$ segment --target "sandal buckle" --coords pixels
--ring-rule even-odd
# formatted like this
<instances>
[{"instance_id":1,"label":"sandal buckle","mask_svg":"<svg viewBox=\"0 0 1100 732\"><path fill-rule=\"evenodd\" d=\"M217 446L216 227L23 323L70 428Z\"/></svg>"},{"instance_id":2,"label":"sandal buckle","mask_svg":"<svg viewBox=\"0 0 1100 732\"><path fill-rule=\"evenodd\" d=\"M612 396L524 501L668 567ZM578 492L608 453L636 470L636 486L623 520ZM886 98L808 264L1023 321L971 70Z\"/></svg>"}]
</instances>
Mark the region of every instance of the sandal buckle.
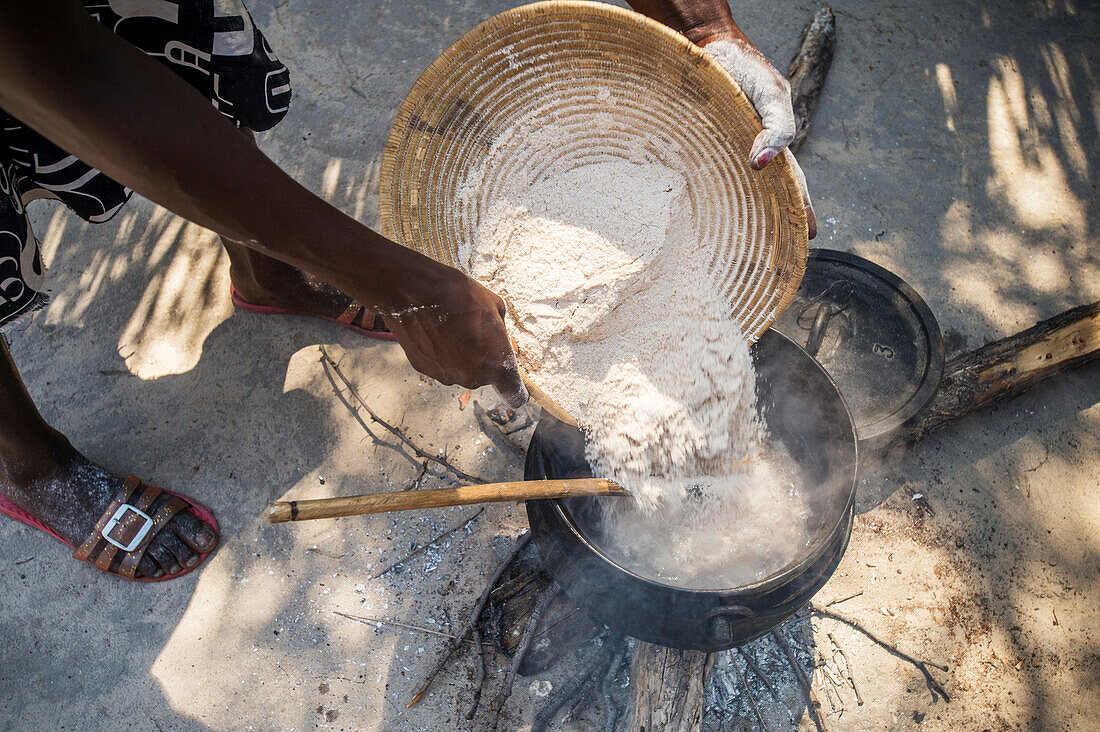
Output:
<instances>
[{"instance_id":1,"label":"sandal buckle","mask_svg":"<svg viewBox=\"0 0 1100 732\"><path fill-rule=\"evenodd\" d=\"M153 522L150 516L130 504L121 504L100 533L105 540L125 552L131 552L137 548L153 526ZM120 524L129 510L143 519L144 523L128 544L124 544L110 536L110 532Z\"/></svg>"}]
</instances>

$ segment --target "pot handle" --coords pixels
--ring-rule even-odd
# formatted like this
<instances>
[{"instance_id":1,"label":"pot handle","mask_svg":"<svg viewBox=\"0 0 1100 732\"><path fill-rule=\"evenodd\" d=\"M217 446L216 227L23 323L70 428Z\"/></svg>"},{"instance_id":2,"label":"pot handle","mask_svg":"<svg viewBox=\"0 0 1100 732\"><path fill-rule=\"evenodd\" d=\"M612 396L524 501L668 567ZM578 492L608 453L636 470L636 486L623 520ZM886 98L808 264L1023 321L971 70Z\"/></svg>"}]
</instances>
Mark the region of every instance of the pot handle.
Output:
<instances>
[{"instance_id":1,"label":"pot handle","mask_svg":"<svg viewBox=\"0 0 1100 732\"><path fill-rule=\"evenodd\" d=\"M756 613L752 609L742 605L729 605L716 607L705 614L704 620L707 624L713 642L724 645L732 643L732 620L754 617Z\"/></svg>"},{"instance_id":2,"label":"pot handle","mask_svg":"<svg viewBox=\"0 0 1100 732\"><path fill-rule=\"evenodd\" d=\"M723 644L732 643L733 620L757 617L766 618L792 614L808 603L809 599L797 597L793 600L777 606L764 613L759 613L746 606L740 605L725 605L714 608L705 614L704 621L707 625L712 638L715 642Z\"/></svg>"}]
</instances>

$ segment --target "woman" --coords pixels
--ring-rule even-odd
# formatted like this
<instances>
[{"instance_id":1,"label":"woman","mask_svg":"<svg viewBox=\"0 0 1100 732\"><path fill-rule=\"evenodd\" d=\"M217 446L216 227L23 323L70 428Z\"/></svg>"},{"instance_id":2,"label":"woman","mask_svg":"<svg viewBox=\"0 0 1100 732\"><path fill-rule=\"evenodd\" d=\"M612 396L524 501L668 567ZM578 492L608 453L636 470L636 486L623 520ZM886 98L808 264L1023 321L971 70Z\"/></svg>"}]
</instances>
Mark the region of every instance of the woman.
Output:
<instances>
[{"instance_id":1,"label":"woman","mask_svg":"<svg viewBox=\"0 0 1100 732\"><path fill-rule=\"evenodd\" d=\"M303 189L256 149L250 132L277 124L289 102L289 77L238 0L42 0L0 3L0 164L0 326L44 304L43 268L22 204L35 197L56 196L89 222L109 219L124 203L132 189L181 216L218 233L229 255L234 304L251 311L304 313L337 320L369 336L396 338L414 368L442 382L474 388L491 383L514 406L527 399L504 326L502 300L465 275L385 239ZM191 498L110 474L82 455L41 418L0 338L0 512L47 531L75 548L74 556L110 573L147 581L173 578L194 568L217 544L217 524L210 512ZM645 0L634 7L680 31L728 65L762 115L765 125L751 152L753 167L764 167L793 140L794 122L786 80L751 46L734 23L725 2Z\"/></svg>"}]
</instances>

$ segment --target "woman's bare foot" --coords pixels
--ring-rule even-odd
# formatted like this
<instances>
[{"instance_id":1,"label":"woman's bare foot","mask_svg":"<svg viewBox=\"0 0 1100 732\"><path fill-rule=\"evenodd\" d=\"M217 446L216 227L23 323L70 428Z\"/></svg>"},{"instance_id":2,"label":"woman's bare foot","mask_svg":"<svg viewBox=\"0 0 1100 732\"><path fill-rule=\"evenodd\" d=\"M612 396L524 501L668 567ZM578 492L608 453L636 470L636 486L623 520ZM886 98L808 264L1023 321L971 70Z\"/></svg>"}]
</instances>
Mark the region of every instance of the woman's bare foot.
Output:
<instances>
[{"instance_id":1,"label":"woman's bare foot","mask_svg":"<svg viewBox=\"0 0 1100 732\"><path fill-rule=\"evenodd\" d=\"M11 501L32 515L71 544L79 546L92 530L123 484L123 480L90 461L74 449L67 440L59 434L33 456L14 459L0 456L0 491ZM156 578L195 566L203 553L212 549L216 539L210 527L188 513L178 513L152 540L139 563L138 576ZM147 513L153 516L161 503L170 496L166 493L156 501Z\"/></svg>"}]
</instances>

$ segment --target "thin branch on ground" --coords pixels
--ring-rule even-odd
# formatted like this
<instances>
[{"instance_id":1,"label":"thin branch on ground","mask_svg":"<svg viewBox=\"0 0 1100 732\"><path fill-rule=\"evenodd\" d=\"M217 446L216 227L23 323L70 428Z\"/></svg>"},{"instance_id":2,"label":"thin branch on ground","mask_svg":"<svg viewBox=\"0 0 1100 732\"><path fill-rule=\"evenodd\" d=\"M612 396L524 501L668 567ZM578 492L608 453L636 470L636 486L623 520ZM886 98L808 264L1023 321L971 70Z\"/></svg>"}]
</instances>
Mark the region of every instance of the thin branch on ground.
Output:
<instances>
[{"instance_id":1,"label":"thin branch on ground","mask_svg":"<svg viewBox=\"0 0 1100 732\"><path fill-rule=\"evenodd\" d=\"M465 640L476 625L490 594L515 558L530 540L532 534L528 530L518 538L492 578L491 577L478 601L473 607L465 625L440 658L436 665L426 678L407 706L410 707L417 703L427 691L436 677L457 650L461 642Z\"/></svg>"},{"instance_id":2,"label":"thin branch on ground","mask_svg":"<svg viewBox=\"0 0 1100 732\"><path fill-rule=\"evenodd\" d=\"M937 695L941 696L945 702L950 702L950 697L944 688L932 675L928 667L930 666L944 672L948 672L950 668L933 662L920 660L902 651L895 646L882 640L856 621L815 605L810 605L812 612L821 616L830 618L847 625L860 632L893 655L909 663L919 669L922 673L935 702Z\"/></svg>"},{"instance_id":3,"label":"thin branch on ground","mask_svg":"<svg viewBox=\"0 0 1100 732\"><path fill-rule=\"evenodd\" d=\"M833 672L829 666L827 661L819 648L817 651L817 662L815 664L815 668L819 669L821 677L826 683L822 683L821 687L825 694L826 698L833 710L837 710L842 714L844 710L844 703L839 691L841 686L841 682ZM836 703L832 702L835 695Z\"/></svg>"},{"instance_id":4,"label":"thin branch on ground","mask_svg":"<svg viewBox=\"0 0 1100 732\"><path fill-rule=\"evenodd\" d=\"M770 694L777 703L782 703L782 700L768 677L753 659L739 647L736 650L739 656L745 661L747 665L753 672L764 684L768 689Z\"/></svg>"},{"instance_id":5,"label":"thin branch on ground","mask_svg":"<svg viewBox=\"0 0 1100 732\"><path fill-rule=\"evenodd\" d=\"M563 718L563 724L571 728L576 728L578 719L582 710L588 706L588 702L593 696L597 688L596 680L598 675L592 674L587 678L573 701L570 709Z\"/></svg>"},{"instance_id":6,"label":"thin branch on ground","mask_svg":"<svg viewBox=\"0 0 1100 732\"><path fill-rule=\"evenodd\" d=\"M843 598L833 600L827 603L826 603L825 607L831 607L832 605L839 604L863 595L864 593L862 590L853 594Z\"/></svg>"},{"instance_id":7,"label":"thin branch on ground","mask_svg":"<svg viewBox=\"0 0 1100 732\"><path fill-rule=\"evenodd\" d=\"M490 481L464 472L449 462L446 458L433 455L424 450L411 441L403 430L390 424L384 420L364 401L355 388L341 370L338 364L328 353L326 348L321 344L320 349L323 365L337 376L357 402L368 414L373 422L378 424L396 437L419 457L435 463L462 479L471 483L482 484Z\"/></svg>"},{"instance_id":8,"label":"thin branch on ground","mask_svg":"<svg viewBox=\"0 0 1100 732\"><path fill-rule=\"evenodd\" d=\"M485 509L481 507L471 516L459 525L445 531L426 543L419 546L399 559L391 563L381 570L370 577L370 579L377 579L419 554L428 548L453 534L467 526L482 514Z\"/></svg>"},{"instance_id":9,"label":"thin branch on ground","mask_svg":"<svg viewBox=\"0 0 1100 732\"><path fill-rule=\"evenodd\" d=\"M487 673L484 644L480 627L474 627L473 635L475 642L475 649L479 660L478 667L478 674L475 684L475 689L470 709L464 717L468 720L472 720L476 714L483 692Z\"/></svg>"},{"instance_id":10,"label":"thin branch on ground","mask_svg":"<svg viewBox=\"0 0 1100 732\"><path fill-rule=\"evenodd\" d=\"M371 625L382 624L396 626L405 629L417 631L450 639L456 643L463 642L458 637L448 633L419 626L412 625L393 620L368 616L361 616L353 615L339 611L332 611L334 614L366 624Z\"/></svg>"},{"instance_id":11,"label":"thin branch on ground","mask_svg":"<svg viewBox=\"0 0 1100 732\"><path fill-rule=\"evenodd\" d=\"M330 554L321 550L315 546L311 546L306 548L306 552L312 552L331 559L336 560L342 559L343 557L347 556L347 552L342 553L339 555Z\"/></svg>"},{"instance_id":12,"label":"thin branch on ground","mask_svg":"<svg viewBox=\"0 0 1100 732\"><path fill-rule=\"evenodd\" d=\"M530 615L521 640L515 651L501 688L494 699L492 706L494 713L491 729L495 732L499 725L502 711L511 693L512 687L519 668L531 644L542 616L551 603L560 592L555 585L546 591L535 606Z\"/></svg>"},{"instance_id":13,"label":"thin branch on ground","mask_svg":"<svg viewBox=\"0 0 1100 732\"><path fill-rule=\"evenodd\" d=\"M844 661L844 668L842 670L848 682L852 688L857 701L857 705L862 706L864 701L856 684L852 672L852 665L849 658L844 650L830 632L826 634L832 644L834 649L834 663L836 659L835 657L838 653Z\"/></svg>"},{"instance_id":14,"label":"thin branch on ground","mask_svg":"<svg viewBox=\"0 0 1100 732\"><path fill-rule=\"evenodd\" d=\"M510 436L531 426L532 420L529 412L525 412L522 421L506 429L502 425L501 429L504 434Z\"/></svg>"},{"instance_id":15,"label":"thin branch on ground","mask_svg":"<svg viewBox=\"0 0 1100 732\"><path fill-rule=\"evenodd\" d=\"M485 409L477 401L473 400L473 411L476 419L482 431L501 452L523 462L525 456L525 450L503 431L496 423L492 421Z\"/></svg>"},{"instance_id":16,"label":"thin branch on ground","mask_svg":"<svg viewBox=\"0 0 1100 732\"><path fill-rule=\"evenodd\" d=\"M402 490L406 491L419 488L421 482L427 473L428 462L425 458L420 461L420 467L416 475L403 486Z\"/></svg>"},{"instance_id":17,"label":"thin branch on ground","mask_svg":"<svg viewBox=\"0 0 1100 732\"><path fill-rule=\"evenodd\" d=\"M818 711L819 702L816 698L805 672L797 658L791 649L786 639L778 631L774 630L769 633L783 652L794 671L797 679L807 700L807 707L818 732L826 732L824 724Z\"/></svg>"},{"instance_id":18,"label":"thin branch on ground","mask_svg":"<svg viewBox=\"0 0 1100 732\"><path fill-rule=\"evenodd\" d=\"M559 710L585 687L587 683L604 664L608 662L612 650L609 642L605 641L603 647L592 655L592 661L588 667L587 671L581 674L575 674L557 689L548 701L535 715L533 724L532 732L540 732L547 729Z\"/></svg>"},{"instance_id":19,"label":"thin branch on ground","mask_svg":"<svg viewBox=\"0 0 1100 732\"><path fill-rule=\"evenodd\" d=\"M764 719L758 707L747 680L734 659L731 659L730 665L733 667L740 680L749 700L756 717L760 724L763 732L769 732Z\"/></svg>"}]
</instances>

